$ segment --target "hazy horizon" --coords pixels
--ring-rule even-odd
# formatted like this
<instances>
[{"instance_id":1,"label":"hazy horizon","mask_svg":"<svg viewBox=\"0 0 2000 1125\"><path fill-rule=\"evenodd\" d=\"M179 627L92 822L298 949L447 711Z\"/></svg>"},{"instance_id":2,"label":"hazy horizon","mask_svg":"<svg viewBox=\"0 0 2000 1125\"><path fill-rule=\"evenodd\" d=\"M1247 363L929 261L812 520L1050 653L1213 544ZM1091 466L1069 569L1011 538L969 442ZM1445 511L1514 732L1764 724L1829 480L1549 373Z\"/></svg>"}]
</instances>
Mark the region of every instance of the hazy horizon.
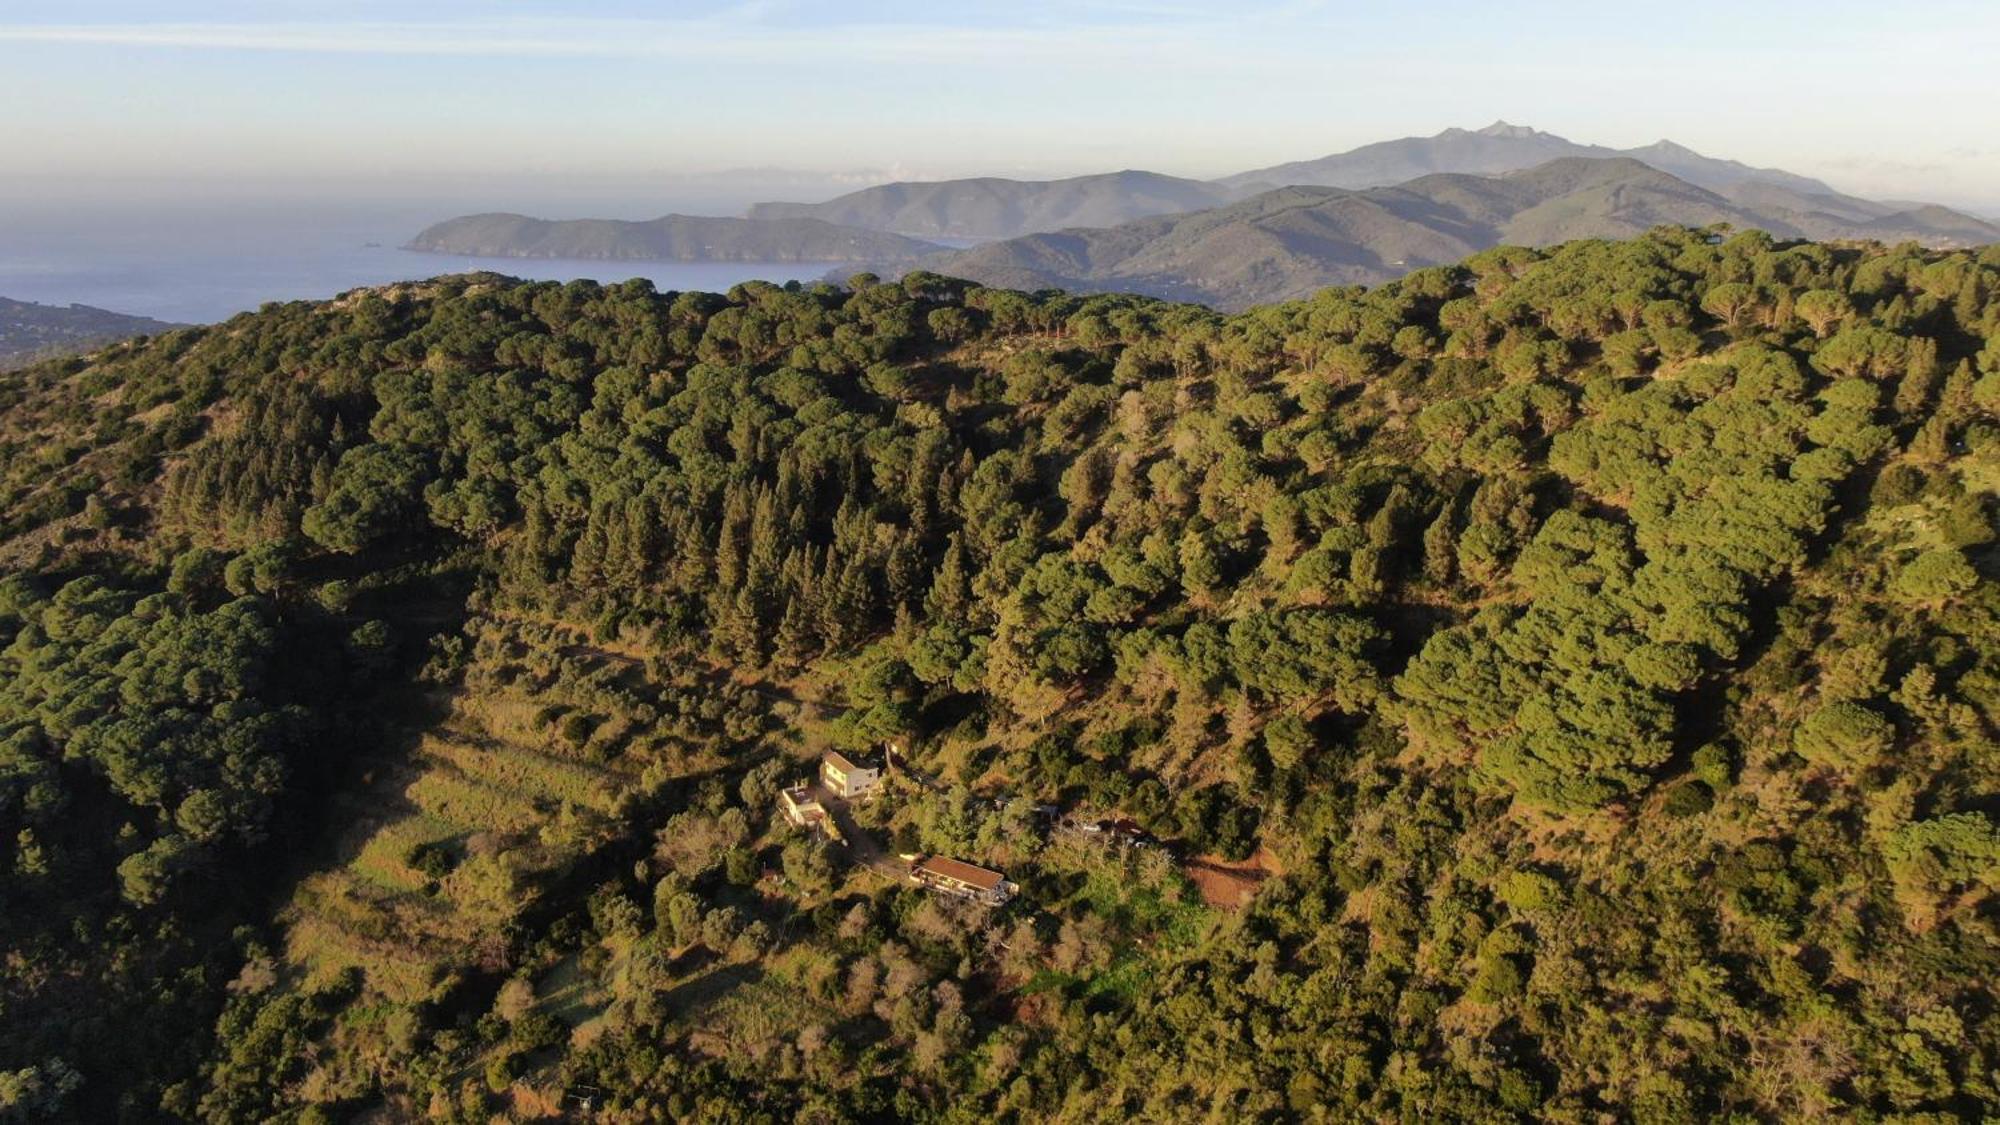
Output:
<instances>
[{"instance_id":1,"label":"hazy horizon","mask_svg":"<svg viewBox=\"0 0 2000 1125\"><path fill-rule=\"evenodd\" d=\"M156 0L102 0L83 13L53 8L0 11L0 96L26 110L0 119L0 295L58 305L73 302L178 320L214 320L259 304L466 268L723 287L760 273L779 280L816 273L779 266L704 267L568 261L541 266L400 252L422 228L457 215L502 210L550 218L652 219L669 213L733 216L758 201L818 202L877 183L976 176L1049 179L1134 168L1204 180L1384 141L1507 120L1583 143L1628 149L1667 138L1711 156L1808 175L1864 198L1933 202L2000 219L2000 143L1987 141L2000 81L1983 62L2000 51L2000 11L1960 1L1929 5L1922 20L1844 2L1741 7L1696 0L1665 13L1606 13L1581 3L1527 3L1503 13L1455 0L1407 14L1312 0L1259 0L1222 15L1187 0L1129 0L1080 8L1048 2L950 11L903 0L858 0L835 9L787 0L697 0L665 7L630 0L492 5L466 0Z\"/></svg>"},{"instance_id":2,"label":"hazy horizon","mask_svg":"<svg viewBox=\"0 0 2000 1125\"><path fill-rule=\"evenodd\" d=\"M457 207L612 204L638 215L647 199L711 194L718 206L738 200L759 179L807 197L886 180L982 175L1043 178L1134 167L1201 178L1502 118L1584 142L1627 148L1669 138L1707 154L1819 177L1845 192L2000 212L2000 146L1989 139L2000 79L1986 63L2000 47L2000 9L1966 2L1928 4L1920 15L1850 3L1729 5L1700 0L1651 14L1545 2L1499 11L1454 1L1415 14L1372 12L1329 3L1255 3L1226 16L1173 0L1098 5L1083 14L1049 3L950 12L911 3L854 3L835 11L789 2L679 4L663 17L654 6L611 0L577 11L541 2L513 6L504 18L465 0L332 5L321 0L115 3L81 14L55 9L0 16L0 95L29 110L0 121L0 146L11 155L0 199L62 203L187 197L421 199ZM1673 98L1623 96L1626 90L1672 88Z\"/></svg>"}]
</instances>

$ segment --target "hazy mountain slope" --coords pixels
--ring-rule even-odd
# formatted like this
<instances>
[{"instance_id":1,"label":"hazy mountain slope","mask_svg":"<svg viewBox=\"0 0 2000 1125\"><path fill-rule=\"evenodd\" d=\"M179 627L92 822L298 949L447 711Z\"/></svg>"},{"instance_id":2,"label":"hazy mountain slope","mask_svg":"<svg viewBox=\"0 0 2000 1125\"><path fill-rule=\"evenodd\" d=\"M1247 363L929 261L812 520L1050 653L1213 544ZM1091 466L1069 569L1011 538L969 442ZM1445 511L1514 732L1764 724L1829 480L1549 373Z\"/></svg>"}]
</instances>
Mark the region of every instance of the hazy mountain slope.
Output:
<instances>
[{"instance_id":1,"label":"hazy mountain slope","mask_svg":"<svg viewBox=\"0 0 2000 1125\"><path fill-rule=\"evenodd\" d=\"M922 237L1007 238L1068 227L1114 225L1145 217L1204 209L1231 201L1238 194L1222 186L1149 172L1127 171L1050 181L1023 181L995 178L885 184L817 204L775 202L755 204L747 213L751 219L811 218Z\"/></svg>"},{"instance_id":2,"label":"hazy mountain slope","mask_svg":"<svg viewBox=\"0 0 2000 1125\"><path fill-rule=\"evenodd\" d=\"M1802 215L1821 215L1849 222L1868 222L1906 208L1895 204L1866 200L1836 192L1799 190L1775 183L1755 180L1746 180L1718 190L1720 194L1744 206L1763 212L1790 212Z\"/></svg>"},{"instance_id":3,"label":"hazy mountain slope","mask_svg":"<svg viewBox=\"0 0 2000 1125\"><path fill-rule=\"evenodd\" d=\"M1979 245L2000 241L2000 225L1938 205L1921 205L1882 216L1862 225L1862 229L1885 241L1913 240L1929 245Z\"/></svg>"},{"instance_id":4,"label":"hazy mountain slope","mask_svg":"<svg viewBox=\"0 0 2000 1125\"><path fill-rule=\"evenodd\" d=\"M1453 128L1429 137L1411 137L1376 143L1313 160L1293 162L1233 175L1217 182L1233 186L1307 184L1359 188L1390 185L1437 171L1491 175L1531 168L1552 160L1568 157L1607 158L1630 157L1696 185L1718 192L1741 183L1765 183L1808 194L1833 194L1832 189L1817 180L1776 169L1755 168L1737 161L1709 157L1670 141L1625 150L1576 142L1525 126L1498 122L1477 131Z\"/></svg>"},{"instance_id":5,"label":"hazy mountain slope","mask_svg":"<svg viewBox=\"0 0 2000 1125\"><path fill-rule=\"evenodd\" d=\"M1846 196L1807 176L1710 157L1668 140L1626 150L1576 142L1532 128L1497 122L1489 127L1380 142L1313 160L1288 163L1205 182L1134 170L1043 181L985 178L883 184L820 203L767 202L751 206L746 219L670 216L646 224L584 219L555 223L512 214L473 215L441 223L420 234L410 248L494 256L644 259L874 262L889 267L909 262L936 248L893 237L1002 240L1080 229L1104 229L1220 208L1281 187L1382 188L1439 175L1501 177L1563 160L1634 161L1682 186L1657 181L1563 204L1544 214L1521 217L1521 233L1504 237L1540 242L1635 233L1650 213L1670 222L1736 222L1794 238L1912 240L1944 247L2000 240L2000 226L1931 205L1878 203ZM1052 277L1045 266L1080 253L1092 260L1157 228L1140 228L1085 251L1070 237L972 258L991 280L1008 276L1021 285ZM1383 276L1374 266L1407 258L1388 245L1381 252L1328 250L1324 239L1347 233L1300 233L1287 250L1350 266L1347 272L1279 267L1257 291L1284 293L1279 277L1356 280ZM1472 226L1503 227L1526 208L1510 205L1500 213L1462 196L1463 186L1431 184L1456 200L1419 210L1419 220L1469 246L1481 242ZM1184 255L1164 255L1175 262L1148 291L1192 296L1215 290L1204 279L1230 268ZM1405 249L1423 256L1449 251L1418 239ZM1233 239L1224 259L1239 260L1249 251L1246 241ZM1380 222L1353 218L1378 233Z\"/></svg>"},{"instance_id":6,"label":"hazy mountain slope","mask_svg":"<svg viewBox=\"0 0 2000 1125\"><path fill-rule=\"evenodd\" d=\"M1796 236L1799 232L1788 227L1772 228L1772 224L1721 196L1630 158L1599 160L1570 158L1501 178L1524 189L1521 198L1530 205L1508 217L1497 229L1499 242L1541 246L1577 238L1625 238L1663 224L1702 226L1724 221L1739 227L1760 227L1780 236Z\"/></svg>"},{"instance_id":7,"label":"hazy mountain slope","mask_svg":"<svg viewBox=\"0 0 2000 1125\"><path fill-rule=\"evenodd\" d=\"M1233 186L1270 185L1316 185L1353 188L1385 187L1436 172L1494 174L1528 168L1562 157L1611 157L1617 151L1601 146L1581 144L1527 127L1497 122L1479 131L1450 128L1430 137L1410 137L1372 143L1342 153L1238 173L1217 182Z\"/></svg>"},{"instance_id":8,"label":"hazy mountain slope","mask_svg":"<svg viewBox=\"0 0 2000 1125\"><path fill-rule=\"evenodd\" d=\"M1069 230L981 246L932 259L925 267L995 285L1108 289L1201 301L1228 308L1297 297L1327 285L1382 282L1422 266L1443 263L1498 244L1545 245L1581 238L1625 238L1662 224L1763 229L1781 238L1912 240L1937 245L1967 245L2000 240L2000 228L1941 208L1894 213L1771 185L1744 186L1734 200L1633 159L1568 157L1497 177L1434 173L1391 187L1357 191L1326 187L1288 187L1205 212L1156 218L1102 230Z\"/></svg>"},{"instance_id":9,"label":"hazy mountain slope","mask_svg":"<svg viewBox=\"0 0 2000 1125\"><path fill-rule=\"evenodd\" d=\"M1507 240L1539 245L1574 237L1620 237L1663 223L1742 222L1750 217L1728 201L1633 161L1569 159L1501 177L1433 174L1390 188L1356 191L1322 187L1290 187L1211 211L1150 220L1101 231L1066 231L977 247L930 262L929 268L991 284L1033 284L1124 290L1193 299L1231 308L1302 295L1327 285L1380 282L1419 267L1450 261Z\"/></svg>"},{"instance_id":10,"label":"hazy mountain slope","mask_svg":"<svg viewBox=\"0 0 2000 1125\"><path fill-rule=\"evenodd\" d=\"M80 351L135 336L151 335L180 326L146 317L125 315L86 305L55 306L0 298L0 370L66 352Z\"/></svg>"},{"instance_id":11,"label":"hazy mountain slope","mask_svg":"<svg viewBox=\"0 0 2000 1125\"><path fill-rule=\"evenodd\" d=\"M1663 139L1650 145L1621 150L1618 155L1633 158L1695 184L1718 191L1743 183L1769 184L1811 194L1835 194L1829 186L1816 179L1774 168L1758 168L1733 160L1707 156L1669 140Z\"/></svg>"},{"instance_id":12,"label":"hazy mountain slope","mask_svg":"<svg viewBox=\"0 0 2000 1125\"><path fill-rule=\"evenodd\" d=\"M1407 219L1400 211L1401 201L1323 188L1289 188L1238 205L1179 218L1157 219L1102 231L1076 230L1034 236L964 251L936 265L937 270L995 285L1117 289L1233 307L1257 302L1270 293L1303 293L1329 285L1368 282L1403 272L1407 265L1453 259L1478 248L1475 242Z\"/></svg>"},{"instance_id":13,"label":"hazy mountain slope","mask_svg":"<svg viewBox=\"0 0 2000 1125\"><path fill-rule=\"evenodd\" d=\"M763 220L674 215L644 222L590 219L551 221L506 212L462 216L432 225L414 238L407 249L478 256L626 260L741 261L908 261L937 250L936 245L885 232L845 227L810 218Z\"/></svg>"}]
</instances>

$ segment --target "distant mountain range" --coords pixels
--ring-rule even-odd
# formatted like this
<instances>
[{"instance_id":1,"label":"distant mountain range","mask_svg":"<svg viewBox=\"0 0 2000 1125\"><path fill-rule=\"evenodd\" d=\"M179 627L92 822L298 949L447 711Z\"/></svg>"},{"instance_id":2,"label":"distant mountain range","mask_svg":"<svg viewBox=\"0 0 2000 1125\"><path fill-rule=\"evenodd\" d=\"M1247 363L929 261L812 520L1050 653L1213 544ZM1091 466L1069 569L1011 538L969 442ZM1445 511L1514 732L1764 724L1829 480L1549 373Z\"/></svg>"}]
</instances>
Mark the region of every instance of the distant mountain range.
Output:
<instances>
[{"instance_id":1,"label":"distant mountain range","mask_svg":"<svg viewBox=\"0 0 2000 1125\"><path fill-rule=\"evenodd\" d=\"M120 340L172 330L182 326L145 317L131 316L80 304L57 306L0 298L0 371L63 354L86 351Z\"/></svg>"},{"instance_id":2,"label":"distant mountain range","mask_svg":"<svg viewBox=\"0 0 2000 1125\"><path fill-rule=\"evenodd\" d=\"M405 248L414 250L491 257L635 260L892 263L913 261L941 249L937 245L878 230L840 226L815 218L752 219L672 215L649 221L586 219L552 221L505 213L485 213L446 220L421 231Z\"/></svg>"},{"instance_id":3,"label":"distant mountain range","mask_svg":"<svg viewBox=\"0 0 2000 1125\"><path fill-rule=\"evenodd\" d=\"M1131 170L1050 181L1021 181L997 178L981 178L922 183L891 183L854 192L821 204L761 203L749 208L748 217L759 220L812 218L926 238L999 239L1064 228L1109 226L1156 215L1184 213L1231 203L1246 194L1229 186Z\"/></svg>"},{"instance_id":4,"label":"distant mountain range","mask_svg":"<svg viewBox=\"0 0 2000 1125\"><path fill-rule=\"evenodd\" d=\"M759 203L742 220L672 216L646 223L582 220L550 222L514 215L480 215L442 222L419 235L410 248L495 256L863 263L884 273L919 267L1004 286L1128 290L1231 307L1298 296L1329 284L1382 282L1425 264L1448 262L1499 243L1547 244L1583 237L1623 237L1662 223L1760 228L1785 239L1915 241L1942 248L2000 242L2000 226L1938 205L1876 202L1846 195L1811 177L1710 157L1667 140L1627 151L1579 142L1498 121L1489 127L1381 142L1331 155L1202 182L1136 170L1037 182L990 178L883 184L820 203ZM952 250L931 240L981 244Z\"/></svg>"},{"instance_id":5,"label":"distant mountain range","mask_svg":"<svg viewBox=\"0 0 2000 1125\"><path fill-rule=\"evenodd\" d=\"M1620 150L1598 145L1576 143L1556 135L1500 121L1478 131L1452 128L1430 137L1413 137L1375 143L1326 157L1240 173L1217 182L1242 189L1300 185L1363 188L1394 185L1435 172L1492 175L1527 169L1558 159L1576 157L1599 159L1628 157L1718 193L1750 181L1776 185L1807 194L1836 195L1833 189L1820 181L1780 170L1754 168L1736 161L1712 158L1667 140L1639 148Z\"/></svg>"},{"instance_id":6,"label":"distant mountain range","mask_svg":"<svg viewBox=\"0 0 2000 1125\"><path fill-rule=\"evenodd\" d=\"M1243 172L1210 183L1133 171L1049 181L1013 181L992 178L880 185L817 204L757 204L748 211L752 218L808 217L929 238L998 239L1076 227L1109 226L1156 215L1175 214L1233 203L1280 187L1319 186L1359 189L1392 186L1438 172L1492 176L1525 170L1562 158L1632 159L1729 198L1762 193L1766 206L1878 218L1904 209L1849 197L1810 177L1709 157L1667 140L1628 151L1577 142L1527 127L1498 122L1482 130L1448 129L1436 135L1379 142L1324 157Z\"/></svg>"},{"instance_id":7,"label":"distant mountain range","mask_svg":"<svg viewBox=\"0 0 2000 1125\"><path fill-rule=\"evenodd\" d=\"M1153 217L1109 228L1064 230L993 242L925 261L922 268L1003 287L1130 291L1233 308L1302 296L1325 286L1386 281L1422 266L1452 262L1497 244L1544 245L1580 238L1623 238L1662 224L1759 228L1787 238L1908 240L1955 244L2000 241L2000 227L1940 208L1901 211L1840 196L1809 196L1777 184L1744 182L1733 199L1628 157L1571 157L1496 175L1433 173L1393 186L1358 190L1321 186L1287 186L1220 208L1183 215Z\"/></svg>"}]
</instances>

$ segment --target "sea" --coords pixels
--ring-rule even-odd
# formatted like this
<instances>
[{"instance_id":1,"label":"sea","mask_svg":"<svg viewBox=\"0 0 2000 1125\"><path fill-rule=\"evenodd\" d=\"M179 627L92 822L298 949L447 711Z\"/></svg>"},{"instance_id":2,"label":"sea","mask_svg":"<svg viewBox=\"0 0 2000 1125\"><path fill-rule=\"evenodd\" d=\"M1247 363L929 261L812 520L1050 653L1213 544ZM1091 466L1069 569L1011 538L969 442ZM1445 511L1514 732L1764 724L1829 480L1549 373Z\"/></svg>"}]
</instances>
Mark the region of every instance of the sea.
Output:
<instances>
[{"instance_id":1,"label":"sea","mask_svg":"<svg viewBox=\"0 0 2000 1125\"><path fill-rule=\"evenodd\" d=\"M174 197L157 199L0 199L0 297L56 305L80 304L179 323L212 323L275 301L330 298L353 288L483 270L537 280L593 279L607 284L641 276L663 291L724 291L745 280L813 281L841 271L840 263L674 262L484 258L410 251L399 248L430 223L486 207L459 205L445 198L412 201ZM675 209L690 214L740 214L741 199L667 199L621 204L607 213L574 205L556 211L523 211L551 217L651 218Z\"/></svg>"}]
</instances>

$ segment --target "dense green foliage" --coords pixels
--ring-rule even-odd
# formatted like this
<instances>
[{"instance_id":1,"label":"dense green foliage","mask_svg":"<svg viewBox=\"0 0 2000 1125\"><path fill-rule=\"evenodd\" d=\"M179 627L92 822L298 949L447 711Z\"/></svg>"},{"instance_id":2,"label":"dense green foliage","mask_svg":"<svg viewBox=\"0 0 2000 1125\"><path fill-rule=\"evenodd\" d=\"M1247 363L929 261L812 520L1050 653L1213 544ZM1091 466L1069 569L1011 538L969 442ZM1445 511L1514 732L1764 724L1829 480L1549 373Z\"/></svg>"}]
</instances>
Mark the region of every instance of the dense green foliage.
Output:
<instances>
[{"instance_id":1,"label":"dense green foliage","mask_svg":"<svg viewBox=\"0 0 2000 1125\"><path fill-rule=\"evenodd\" d=\"M0 1112L208 1119L553 1116L587 1096L608 1121L1074 1120L1960 1118L2000 1113L2000 896L2000 604L1991 581L2000 442L2000 254L1798 244L1667 227L1635 241L1487 251L1461 265L1234 316L1124 296L1018 295L926 274L848 288L744 285L725 296L468 277L286 306L24 375L4 389L0 690ZM822 846L774 817L774 795L827 746L861 751L899 738L925 777L856 812L849 846ZM957 907L886 877L867 839L1001 866L1023 893L999 911ZM1124 849L1050 828L1032 806L1129 819L1173 847ZM104 1022L61 1018L85 994Z\"/></svg>"}]
</instances>

